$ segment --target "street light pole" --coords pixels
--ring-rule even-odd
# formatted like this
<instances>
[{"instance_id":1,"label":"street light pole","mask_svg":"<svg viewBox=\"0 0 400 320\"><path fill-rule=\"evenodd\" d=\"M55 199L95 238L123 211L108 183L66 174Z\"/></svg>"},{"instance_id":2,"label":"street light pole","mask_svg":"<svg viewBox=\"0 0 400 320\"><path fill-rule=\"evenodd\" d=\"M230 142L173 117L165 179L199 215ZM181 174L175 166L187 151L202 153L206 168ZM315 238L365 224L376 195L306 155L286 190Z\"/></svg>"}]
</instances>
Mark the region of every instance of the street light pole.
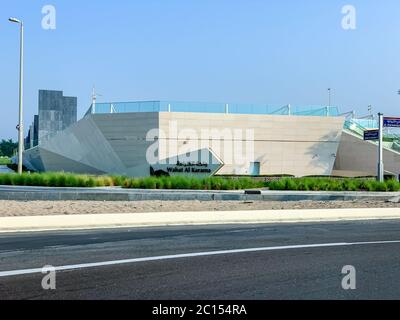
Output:
<instances>
[{"instance_id":1,"label":"street light pole","mask_svg":"<svg viewBox=\"0 0 400 320\"><path fill-rule=\"evenodd\" d=\"M378 177L377 177L379 182L384 182L384 172L383 153L383 114L381 113L378 114L379 122L379 135L378 154Z\"/></svg>"},{"instance_id":2,"label":"street light pole","mask_svg":"<svg viewBox=\"0 0 400 320\"><path fill-rule=\"evenodd\" d=\"M331 101L331 88L328 88L328 106L326 108L326 116L328 117L330 115Z\"/></svg>"},{"instance_id":3,"label":"street light pole","mask_svg":"<svg viewBox=\"0 0 400 320\"><path fill-rule=\"evenodd\" d=\"M15 18L10 18L9 21L14 23L18 23L20 26L20 64L19 87L19 122L18 129L19 133L18 138L18 174L22 175L23 167L23 162L24 140L23 114L23 93L24 59L24 26L23 22Z\"/></svg>"},{"instance_id":4,"label":"street light pole","mask_svg":"<svg viewBox=\"0 0 400 320\"><path fill-rule=\"evenodd\" d=\"M328 107L331 107L331 88L328 88Z\"/></svg>"}]
</instances>

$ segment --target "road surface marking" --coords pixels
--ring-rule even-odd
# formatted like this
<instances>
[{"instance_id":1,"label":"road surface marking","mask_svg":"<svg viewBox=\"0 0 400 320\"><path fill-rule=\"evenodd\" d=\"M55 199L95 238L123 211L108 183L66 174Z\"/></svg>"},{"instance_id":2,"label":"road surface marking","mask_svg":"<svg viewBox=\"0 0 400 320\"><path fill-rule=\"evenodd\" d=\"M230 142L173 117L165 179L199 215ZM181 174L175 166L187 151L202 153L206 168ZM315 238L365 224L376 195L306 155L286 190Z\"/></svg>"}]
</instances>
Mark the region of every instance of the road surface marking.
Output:
<instances>
[{"instance_id":1,"label":"road surface marking","mask_svg":"<svg viewBox=\"0 0 400 320\"><path fill-rule=\"evenodd\" d=\"M315 248L352 246L371 245L392 244L396 244L400 243L400 239L395 241L385 241L365 242L343 243L314 244L308 245L295 245L285 246L267 247L243 249L229 250L204 252L161 256L138 258L91 263L70 265L55 267L55 271L65 271L92 268L128 264L143 262L157 261L188 258L207 256L225 255L230 254L259 252L283 250ZM30 269L16 270L0 272L0 277L7 277L32 274L42 273L42 268L36 268L34 269Z\"/></svg>"}]
</instances>

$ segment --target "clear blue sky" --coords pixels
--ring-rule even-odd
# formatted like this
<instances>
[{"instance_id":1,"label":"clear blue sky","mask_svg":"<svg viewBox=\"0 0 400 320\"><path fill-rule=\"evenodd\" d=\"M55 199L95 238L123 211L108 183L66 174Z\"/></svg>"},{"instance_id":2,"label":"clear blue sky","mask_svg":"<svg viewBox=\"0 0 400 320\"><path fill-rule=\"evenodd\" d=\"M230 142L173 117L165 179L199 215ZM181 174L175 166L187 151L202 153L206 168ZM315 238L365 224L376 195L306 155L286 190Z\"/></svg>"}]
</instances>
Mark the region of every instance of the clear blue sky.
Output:
<instances>
[{"instance_id":1,"label":"clear blue sky","mask_svg":"<svg viewBox=\"0 0 400 320\"><path fill-rule=\"evenodd\" d=\"M251 103L310 105L327 105L327 87L333 87L333 104L339 106L342 112L353 110L366 114L368 105L373 105L376 112L381 111L391 115L399 115L400 96L395 95L400 86L400 2L396 0L353 0L349 1L329 0L133 0L51 0L47 1L25 0L0 0L0 87L1 97L0 138L17 138L15 127L18 117L18 27L6 21L10 15L24 19L26 28L26 44L25 119L29 124L37 110L37 89L64 90L66 95L77 96L79 117L89 108L91 89L94 83L106 101L155 100L161 99L176 100ZM352 4L357 10L357 30L346 31L341 28L342 6ZM42 30L42 7L47 4L54 5L57 11L57 29L53 31Z\"/></svg>"}]
</instances>

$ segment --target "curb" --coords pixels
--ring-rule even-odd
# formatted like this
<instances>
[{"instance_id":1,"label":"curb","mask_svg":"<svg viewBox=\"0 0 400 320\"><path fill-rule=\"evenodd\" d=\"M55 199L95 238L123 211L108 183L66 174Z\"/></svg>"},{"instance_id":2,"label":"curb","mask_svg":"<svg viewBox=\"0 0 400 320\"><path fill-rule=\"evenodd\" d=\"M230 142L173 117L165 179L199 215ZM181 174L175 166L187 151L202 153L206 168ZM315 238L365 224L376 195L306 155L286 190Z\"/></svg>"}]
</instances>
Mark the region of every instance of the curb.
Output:
<instances>
[{"instance_id":1,"label":"curb","mask_svg":"<svg viewBox=\"0 0 400 320\"><path fill-rule=\"evenodd\" d=\"M367 209L325 209L303 210L286 210L278 211L272 210L250 211L204 212L141 213L129 214L105 214L49 216L7 217L0 218L0 233L66 230L75 230L134 227L140 228L145 227L154 227L204 225L239 224L266 224L289 223L325 222L342 221L373 220L379 220L400 219L400 208L369 208Z\"/></svg>"},{"instance_id":2,"label":"curb","mask_svg":"<svg viewBox=\"0 0 400 320\"><path fill-rule=\"evenodd\" d=\"M366 199L386 201L396 197L400 196L400 192L320 192L298 191L268 191L264 190L230 191L205 191L183 190L150 190L111 188L61 188L0 186L0 200L37 201L146 201L150 200L171 201L187 201L191 200L206 201L303 201L307 200L314 201L350 201Z\"/></svg>"}]
</instances>

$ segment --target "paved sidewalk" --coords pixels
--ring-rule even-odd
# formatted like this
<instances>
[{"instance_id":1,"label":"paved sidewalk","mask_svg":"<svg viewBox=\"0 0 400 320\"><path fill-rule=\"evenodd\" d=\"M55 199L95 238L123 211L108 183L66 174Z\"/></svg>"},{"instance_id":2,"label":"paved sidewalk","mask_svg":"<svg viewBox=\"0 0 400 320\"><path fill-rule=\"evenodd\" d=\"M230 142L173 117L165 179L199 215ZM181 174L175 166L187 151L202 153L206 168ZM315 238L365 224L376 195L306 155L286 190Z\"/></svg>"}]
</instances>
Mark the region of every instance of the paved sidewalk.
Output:
<instances>
[{"instance_id":1,"label":"paved sidewalk","mask_svg":"<svg viewBox=\"0 0 400 320\"><path fill-rule=\"evenodd\" d=\"M395 219L400 219L400 208L388 208L380 209L373 208L369 209L326 209L304 210L281 210L277 211L273 210L251 211L203 212L187 212L116 214L82 215L64 216L46 216L24 217L8 217L0 218L0 233L9 232L61 230L112 228L131 227L154 227L188 225L207 225L230 224L254 224L293 223L339 221L374 220Z\"/></svg>"}]
</instances>

